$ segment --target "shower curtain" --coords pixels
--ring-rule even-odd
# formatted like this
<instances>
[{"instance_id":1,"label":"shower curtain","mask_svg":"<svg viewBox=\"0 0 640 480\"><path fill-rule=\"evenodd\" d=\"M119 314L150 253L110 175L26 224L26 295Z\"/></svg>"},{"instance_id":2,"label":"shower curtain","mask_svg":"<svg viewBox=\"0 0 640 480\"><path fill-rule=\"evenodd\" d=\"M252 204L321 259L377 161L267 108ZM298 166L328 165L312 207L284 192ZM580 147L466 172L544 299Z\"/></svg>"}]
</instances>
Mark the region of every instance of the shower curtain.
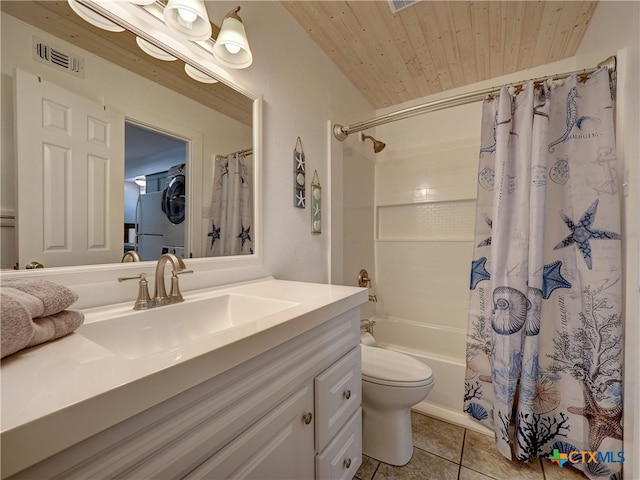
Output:
<instances>
[{"instance_id":1,"label":"shower curtain","mask_svg":"<svg viewBox=\"0 0 640 480\"><path fill-rule=\"evenodd\" d=\"M243 154L231 154L225 157L216 155L213 185L213 191L210 209L209 222L209 229L207 235L207 256L219 256L253 254L253 245L251 228L253 221L252 193L248 182L249 180L247 161Z\"/></svg>"},{"instance_id":2,"label":"shower curtain","mask_svg":"<svg viewBox=\"0 0 640 480\"><path fill-rule=\"evenodd\" d=\"M570 463L591 478L607 478L619 475L622 451L622 347L620 209L617 183L612 96L607 69L601 69L590 75L577 75L558 82L531 82L510 92L505 86L497 98L488 97L484 100L479 164L475 243L471 272L464 408L469 415L494 430L498 450L506 457L524 461L536 457L547 457L566 468Z\"/></svg>"}]
</instances>

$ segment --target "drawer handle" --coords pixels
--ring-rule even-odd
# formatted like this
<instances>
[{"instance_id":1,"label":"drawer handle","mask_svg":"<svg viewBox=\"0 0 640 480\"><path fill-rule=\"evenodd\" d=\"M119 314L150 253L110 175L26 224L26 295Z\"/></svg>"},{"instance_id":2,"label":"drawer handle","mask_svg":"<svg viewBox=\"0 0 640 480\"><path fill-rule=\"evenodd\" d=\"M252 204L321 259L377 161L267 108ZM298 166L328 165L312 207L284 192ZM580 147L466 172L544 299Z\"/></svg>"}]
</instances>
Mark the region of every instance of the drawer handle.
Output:
<instances>
[{"instance_id":1,"label":"drawer handle","mask_svg":"<svg viewBox=\"0 0 640 480\"><path fill-rule=\"evenodd\" d=\"M311 423L313 416L311 412L306 412L308 413L304 414L302 418L305 424L308 425Z\"/></svg>"},{"instance_id":2,"label":"drawer handle","mask_svg":"<svg viewBox=\"0 0 640 480\"><path fill-rule=\"evenodd\" d=\"M349 390L345 390L343 393L343 397L348 400L349 398L350 400L351 395L351 391Z\"/></svg>"},{"instance_id":3,"label":"drawer handle","mask_svg":"<svg viewBox=\"0 0 640 480\"><path fill-rule=\"evenodd\" d=\"M345 469L349 469L351 465L351 460L352 459L348 458L344 460L343 465Z\"/></svg>"}]
</instances>

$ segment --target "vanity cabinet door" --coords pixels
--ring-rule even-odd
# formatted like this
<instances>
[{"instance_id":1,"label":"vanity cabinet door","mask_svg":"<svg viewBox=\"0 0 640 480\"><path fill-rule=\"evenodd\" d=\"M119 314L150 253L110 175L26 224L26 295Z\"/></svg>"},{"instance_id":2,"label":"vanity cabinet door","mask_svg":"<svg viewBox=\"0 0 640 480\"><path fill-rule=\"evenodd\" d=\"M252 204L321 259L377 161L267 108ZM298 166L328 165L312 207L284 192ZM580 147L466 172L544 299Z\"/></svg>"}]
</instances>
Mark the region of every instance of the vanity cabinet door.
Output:
<instances>
[{"instance_id":1,"label":"vanity cabinet door","mask_svg":"<svg viewBox=\"0 0 640 480\"><path fill-rule=\"evenodd\" d=\"M234 440L188 475L186 479L219 479L223 478L273 480L296 479L310 479L314 477L314 427L313 416L314 404L313 383L310 379L305 385L295 392Z\"/></svg>"}]
</instances>

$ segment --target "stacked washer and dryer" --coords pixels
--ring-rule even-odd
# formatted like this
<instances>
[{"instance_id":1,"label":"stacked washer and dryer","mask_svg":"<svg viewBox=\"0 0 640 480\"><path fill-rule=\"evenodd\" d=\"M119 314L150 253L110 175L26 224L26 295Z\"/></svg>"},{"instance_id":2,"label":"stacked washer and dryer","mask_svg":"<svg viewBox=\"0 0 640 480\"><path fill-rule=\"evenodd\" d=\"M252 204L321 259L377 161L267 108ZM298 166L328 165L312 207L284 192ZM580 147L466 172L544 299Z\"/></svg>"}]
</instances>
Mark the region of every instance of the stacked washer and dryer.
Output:
<instances>
[{"instance_id":1,"label":"stacked washer and dryer","mask_svg":"<svg viewBox=\"0 0 640 480\"><path fill-rule=\"evenodd\" d=\"M165 253L173 253L181 257L185 258L185 245L186 231L185 227L186 201L185 164L180 164L170 168L167 174L165 186L162 190L139 195L136 211L137 237L137 249L143 261L155 260Z\"/></svg>"}]
</instances>

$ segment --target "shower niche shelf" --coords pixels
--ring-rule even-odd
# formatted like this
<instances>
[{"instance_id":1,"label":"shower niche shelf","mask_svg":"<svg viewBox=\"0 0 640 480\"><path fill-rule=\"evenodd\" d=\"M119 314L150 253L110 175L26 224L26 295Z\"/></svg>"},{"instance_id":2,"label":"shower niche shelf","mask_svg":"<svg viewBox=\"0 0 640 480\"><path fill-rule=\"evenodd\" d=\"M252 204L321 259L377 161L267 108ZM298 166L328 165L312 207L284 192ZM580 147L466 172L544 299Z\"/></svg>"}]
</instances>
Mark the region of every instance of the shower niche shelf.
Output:
<instances>
[{"instance_id":1,"label":"shower niche shelf","mask_svg":"<svg viewBox=\"0 0 640 480\"><path fill-rule=\"evenodd\" d=\"M475 199L438 202L429 202L393 205L378 205L376 209L377 225L376 240L383 241L473 241L475 224Z\"/></svg>"}]
</instances>

